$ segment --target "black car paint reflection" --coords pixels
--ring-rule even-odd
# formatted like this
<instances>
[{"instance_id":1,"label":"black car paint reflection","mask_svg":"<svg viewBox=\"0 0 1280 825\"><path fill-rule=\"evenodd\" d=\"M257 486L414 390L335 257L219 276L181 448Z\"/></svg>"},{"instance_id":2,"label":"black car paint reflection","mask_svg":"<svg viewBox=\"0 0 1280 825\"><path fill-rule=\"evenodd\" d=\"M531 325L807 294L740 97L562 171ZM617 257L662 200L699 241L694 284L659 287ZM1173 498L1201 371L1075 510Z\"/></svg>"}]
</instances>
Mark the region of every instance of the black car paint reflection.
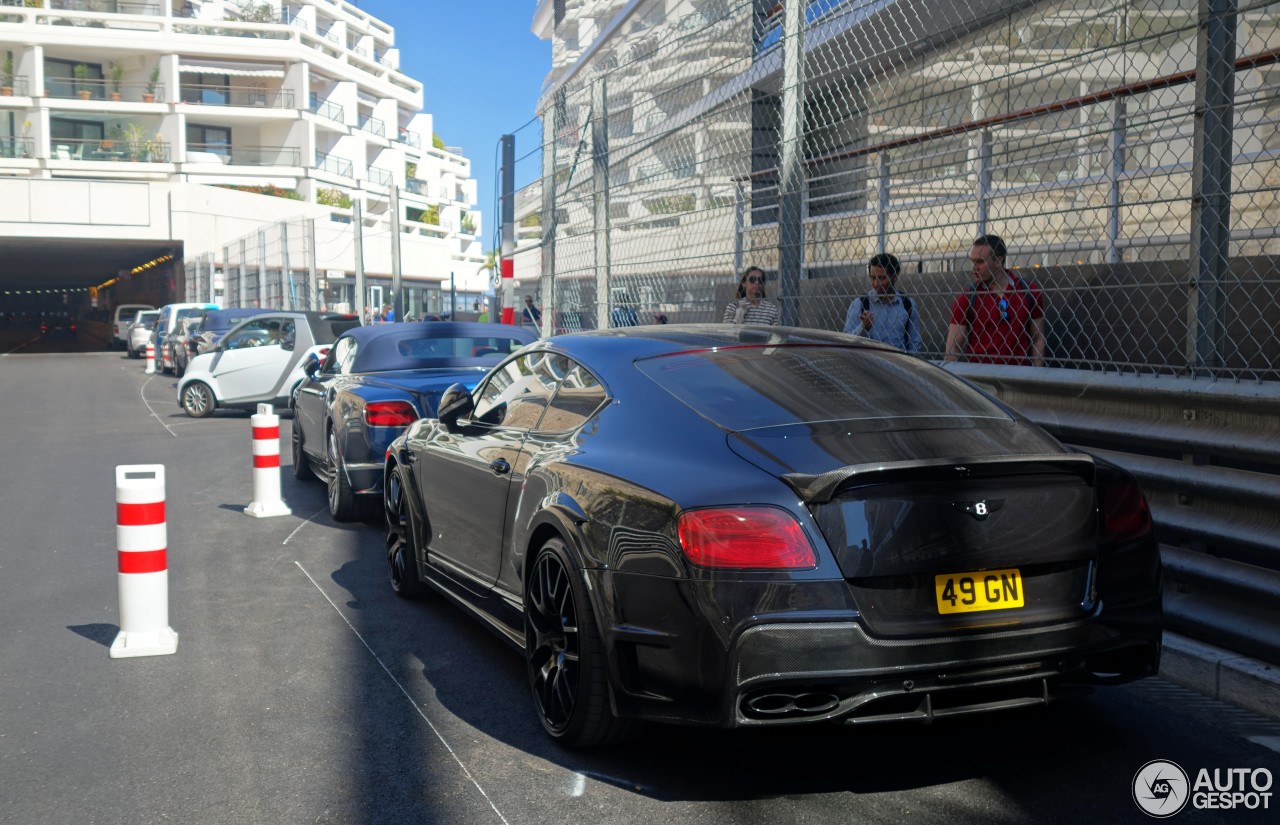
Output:
<instances>
[{"instance_id":1,"label":"black car paint reflection","mask_svg":"<svg viewBox=\"0 0 1280 825\"><path fill-rule=\"evenodd\" d=\"M944 370L886 347L830 332L726 326L636 327L544 339L509 358L475 389L440 402L445 418L419 420L392 447L387 464L388 559L396 592L417 597L424 583L464 606L525 654L536 708L549 735L572 747L621 741L644 719L725 727L924 719L1039 703L1091 686L1155 674L1160 650L1159 558L1144 498L1128 473L1063 446L1009 409ZM1008 592L1026 590L1025 604L945 611L941 582L1004 569Z\"/></svg>"}]
</instances>

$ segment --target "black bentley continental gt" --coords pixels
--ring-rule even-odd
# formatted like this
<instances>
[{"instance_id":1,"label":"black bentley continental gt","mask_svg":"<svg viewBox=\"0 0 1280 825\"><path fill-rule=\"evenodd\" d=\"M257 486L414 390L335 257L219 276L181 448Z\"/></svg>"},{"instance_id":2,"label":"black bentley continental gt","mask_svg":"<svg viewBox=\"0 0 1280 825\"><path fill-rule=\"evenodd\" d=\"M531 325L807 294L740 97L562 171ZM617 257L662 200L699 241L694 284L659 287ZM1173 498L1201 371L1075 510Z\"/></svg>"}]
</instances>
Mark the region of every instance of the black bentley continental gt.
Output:
<instances>
[{"instance_id":1,"label":"black bentley continental gt","mask_svg":"<svg viewBox=\"0 0 1280 825\"><path fill-rule=\"evenodd\" d=\"M549 736L572 748L622 741L644 720L724 727L917 720L1032 705L1157 673L1161 648L1160 560L1147 503L1133 476L1118 467L1065 446L1009 408L938 366L876 343L835 333L778 327L666 325L597 331L543 339L510 356L469 392L458 385L443 393L436 417L416 421L388 450L384 494L391 584L400 596L417 597L429 586L480 618L524 654L536 709Z\"/></svg>"}]
</instances>

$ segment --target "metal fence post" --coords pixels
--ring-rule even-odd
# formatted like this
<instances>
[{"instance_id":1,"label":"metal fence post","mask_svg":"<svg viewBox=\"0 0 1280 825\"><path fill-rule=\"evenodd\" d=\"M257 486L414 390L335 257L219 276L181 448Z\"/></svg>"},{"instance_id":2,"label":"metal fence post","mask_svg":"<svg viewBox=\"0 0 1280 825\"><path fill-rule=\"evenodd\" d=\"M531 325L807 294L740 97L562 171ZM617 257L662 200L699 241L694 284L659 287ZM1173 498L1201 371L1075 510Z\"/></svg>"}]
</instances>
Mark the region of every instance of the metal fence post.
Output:
<instances>
[{"instance_id":1,"label":"metal fence post","mask_svg":"<svg viewBox=\"0 0 1280 825\"><path fill-rule=\"evenodd\" d=\"M1194 157L1191 204L1191 234L1193 278L1188 299L1188 361L1195 375L1210 375L1222 365L1222 347L1225 330L1225 306L1224 285L1230 274L1230 246L1235 64L1236 52L1236 0L1199 0L1199 16L1194 133Z\"/></svg>"},{"instance_id":2,"label":"metal fence post","mask_svg":"<svg viewBox=\"0 0 1280 825\"><path fill-rule=\"evenodd\" d=\"M781 324L791 326L799 323L798 303L804 263L802 205L804 146L803 142L805 90L803 28L805 3L789 2L784 5L782 44L783 53L782 134L779 170L779 297L781 307Z\"/></svg>"},{"instance_id":3,"label":"metal fence post","mask_svg":"<svg viewBox=\"0 0 1280 825\"><path fill-rule=\"evenodd\" d=\"M887 215L890 203L890 161L887 151L879 154L877 186L876 190L877 198L876 221L876 248L878 255L887 252Z\"/></svg>"},{"instance_id":4,"label":"metal fence post","mask_svg":"<svg viewBox=\"0 0 1280 825\"><path fill-rule=\"evenodd\" d=\"M733 272L740 277L744 269L744 254L746 223L746 201L744 181L738 179L735 183L734 247L733 258Z\"/></svg>"},{"instance_id":5,"label":"metal fence post","mask_svg":"<svg viewBox=\"0 0 1280 825\"><path fill-rule=\"evenodd\" d=\"M290 265L288 246L289 242L288 223L284 221L280 222L281 243L281 260L282 288L284 309L293 310L297 308L295 285ZM287 278L288 289L284 290L284 283Z\"/></svg>"},{"instance_id":6,"label":"metal fence post","mask_svg":"<svg viewBox=\"0 0 1280 825\"><path fill-rule=\"evenodd\" d=\"M266 236L265 229L259 228L258 233L258 277L256 293L256 306L260 307L263 306L264 293L266 292L267 272L267 267Z\"/></svg>"},{"instance_id":7,"label":"metal fence post","mask_svg":"<svg viewBox=\"0 0 1280 825\"><path fill-rule=\"evenodd\" d=\"M391 252L392 274L392 287L393 297L391 303L393 309L395 322L402 322L404 318L404 305L402 293L401 232L401 222L398 187L393 179L389 185L390 205Z\"/></svg>"},{"instance_id":8,"label":"metal fence post","mask_svg":"<svg viewBox=\"0 0 1280 825\"><path fill-rule=\"evenodd\" d=\"M237 289L237 300L235 306L240 307L245 307L246 282L248 272L247 259L248 249L247 236L241 239L240 250L240 258L239 273Z\"/></svg>"},{"instance_id":9,"label":"metal fence post","mask_svg":"<svg viewBox=\"0 0 1280 825\"><path fill-rule=\"evenodd\" d=\"M316 263L316 219L309 219L304 222L306 264L308 275L307 293L309 304L308 309L317 310L327 307L327 303L319 284ZM311 296L315 296L313 302Z\"/></svg>"},{"instance_id":10,"label":"metal fence post","mask_svg":"<svg viewBox=\"0 0 1280 825\"><path fill-rule=\"evenodd\" d=\"M992 151L990 130L984 128L979 131L977 150L975 161L975 187L977 229L976 234L980 236L988 233L990 197L992 186Z\"/></svg>"},{"instance_id":11,"label":"metal fence post","mask_svg":"<svg viewBox=\"0 0 1280 825\"><path fill-rule=\"evenodd\" d=\"M555 165L556 159L556 136L561 126L558 107L553 105L543 118L543 145L541 163L542 190L541 195L541 282L543 289L540 297L543 306L542 327L541 334L546 335L555 334L555 314L557 306L555 269L556 211Z\"/></svg>"},{"instance_id":12,"label":"metal fence post","mask_svg":"<svg viewBox=\"0 0 1280 825\"><path fill-rule=\"evenodd\" d=\"M362 200L358 197L353 200L353 229L355 284L355 312L363 324L365 320L365 277L363 259L363 225Z\"/></svg>"},{"instance_id":13,"label":"metal fence post","mask_svg":"<svg viewBox=\"0 0 1280 825\"><path fill-rule=\"evenodd\" d=\"M607 98L606 81L602 76L592 86L591 123L593 169L592 173L593 195L594 261L596 292L596 327L603 329L609 326L612 297L609 290L610 272L609 201L609 153L607 119Z\"/></svg>"},{"instance_id":14,"label":"metal fence post","mask_svg":"<svg viewBox=\"0 0 1280 825\"><path fill-rule=\"evenodd\" d=\"M1111 113L1111 126L1109 138L1109 161L1107 169L1108 194L1106 228L1106 262L1113 265L1122 262L1122 251L1120 247L1122 196L1121 185L1124 177L1126 162L1126 129L1127 115L1126 102L1122 97L1113 102Z\"/></svg>"}]
</instances>

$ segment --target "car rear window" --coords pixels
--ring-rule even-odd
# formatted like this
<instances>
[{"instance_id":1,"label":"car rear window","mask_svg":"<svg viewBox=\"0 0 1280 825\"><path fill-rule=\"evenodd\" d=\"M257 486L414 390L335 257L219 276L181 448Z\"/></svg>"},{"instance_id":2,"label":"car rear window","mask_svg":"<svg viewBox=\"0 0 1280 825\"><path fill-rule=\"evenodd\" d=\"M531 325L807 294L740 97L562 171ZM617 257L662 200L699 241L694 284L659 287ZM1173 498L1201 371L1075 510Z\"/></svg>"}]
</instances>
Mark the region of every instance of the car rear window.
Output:
<instances>
[{"instance_id":1,"label":"car rear window","mask_svg":"<svg viewBox=\"0 0 1280 825\"><path fill-rule=\"evenodd\" d=\"M699 351L646 359L636 362L639 370L690 408L719 425L732 431L825 421L849 421L851 430L884 428L884 421L912 418L1010 418L1003 409L959 379L915 357L896 352L855 347L797 346L761 346Z\"/></svg>"},{"instance_id":2,"label":"car rear window","mask_svg":"<svg viewBox=\"0 0 1280 825\"><path fill-rule=\"evenodd\" d=\"M398 354L411 359L439 359L452 360L462 358L486 358L495 364L507 355L523 347L526 341L504 336L486 336L480 337L465 336L461 337L442 337L409 339L401 341L397 344Z\"/></svg>"},{"instance_id":3,"label":"car rear window","mask_svg":"<svg viewBox=\"0 0 1280 825\"><path fill-rule=\"evenodd\" d=\"M344 315L321 318L316 321L313 329L317 343L331 343L336 341L337 337L347 330L360 326L359 316L351 315Z\"/></svg>"}]
</instances>

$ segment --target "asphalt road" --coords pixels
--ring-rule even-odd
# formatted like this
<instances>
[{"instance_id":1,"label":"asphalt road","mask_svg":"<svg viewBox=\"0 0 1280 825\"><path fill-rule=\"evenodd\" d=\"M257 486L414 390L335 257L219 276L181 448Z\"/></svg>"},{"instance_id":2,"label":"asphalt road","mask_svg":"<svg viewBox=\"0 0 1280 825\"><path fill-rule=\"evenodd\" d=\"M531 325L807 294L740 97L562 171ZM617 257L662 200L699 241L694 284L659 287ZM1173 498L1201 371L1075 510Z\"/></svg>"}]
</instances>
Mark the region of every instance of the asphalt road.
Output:
<instances>
[{"instance_id":1,"label":"asphalt road","mask_svg":"<svg viewBox=\"0 0 1280 825\"><path fill-rule=\"evenodd\" d=\"M1155 679L1050 708L918 727L824 728L763 733L655 727L625 749L565 753L545 739L534 717L519 656L459 611L435 598L411 604L394 598L385 580L381 530L371 525L336 525L328 519L319 482L296 482L285 465L281 485L292 515L258 520L241 512L252 499L249 417L221 412L198 422L179 412L172 377L144 376L142 364L119 353L33 354L27 346L0 359L0 823L88 824L395 823L726 825L741 823L1097 823L1149 821L1132 800L1134 775L1150 760L1169 759L1188 770L1265 769L1280 778L1280 725ZM153 463L166 465L171 627L181 635L176 655L109 659L118 624L114 483L116 465ZM1175 822L1275 822L1277 801L1266 811L1183 809ZM288 465L289 421L283 419L280 439Z\"/></svg>"}]
</instances>

